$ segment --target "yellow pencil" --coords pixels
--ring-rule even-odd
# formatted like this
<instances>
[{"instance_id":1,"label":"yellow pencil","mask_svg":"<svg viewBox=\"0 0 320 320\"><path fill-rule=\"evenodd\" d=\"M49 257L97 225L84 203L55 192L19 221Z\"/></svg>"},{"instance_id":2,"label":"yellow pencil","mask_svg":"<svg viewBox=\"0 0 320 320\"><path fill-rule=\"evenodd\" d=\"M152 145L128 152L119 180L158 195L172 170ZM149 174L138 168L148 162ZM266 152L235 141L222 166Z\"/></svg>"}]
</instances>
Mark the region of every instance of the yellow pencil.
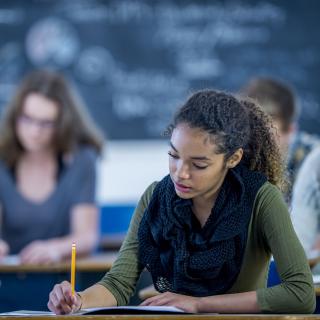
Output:
<instances>
[{"instance_id":1,"label":"yellow pencil","mask_svg":"<svg viewBox=\"0 0 320 320\"><path fill-rule=\"evenodd\" d=\"M74 243L72 243L72 247L71 262L71 288L72 296L74 296L75 290L75 278L76 260L76 244Z\"/></svg>"}]
</instances>

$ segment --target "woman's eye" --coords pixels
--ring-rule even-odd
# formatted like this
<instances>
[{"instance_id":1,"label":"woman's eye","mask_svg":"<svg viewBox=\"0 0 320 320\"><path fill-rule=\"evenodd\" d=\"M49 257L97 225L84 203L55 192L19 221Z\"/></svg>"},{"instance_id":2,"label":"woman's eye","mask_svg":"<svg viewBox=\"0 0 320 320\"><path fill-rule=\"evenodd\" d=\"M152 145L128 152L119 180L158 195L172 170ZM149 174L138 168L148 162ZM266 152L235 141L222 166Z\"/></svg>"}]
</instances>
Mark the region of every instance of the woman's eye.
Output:
<instances>
[{"instance_id":1,"label":"woman's eye","mask_svg":"<svg viewBox=\"0 0 320 320\"><path fill-rule=\"evenodd\" d=\"M200 165L194 164L193 164L195 168L202 170L207 168L207 166Z\"/></svg>"},{"instance_id":2,"label":"woman's eye","mask_svg":"<svg viewBox=\"0 0 320 320\"><path fill-rule=\"evenodd\" d=\"M169 150L168 155L171 157L177 159L178 157L179 156L172 154Z\"/></svg>"}]
</instances>

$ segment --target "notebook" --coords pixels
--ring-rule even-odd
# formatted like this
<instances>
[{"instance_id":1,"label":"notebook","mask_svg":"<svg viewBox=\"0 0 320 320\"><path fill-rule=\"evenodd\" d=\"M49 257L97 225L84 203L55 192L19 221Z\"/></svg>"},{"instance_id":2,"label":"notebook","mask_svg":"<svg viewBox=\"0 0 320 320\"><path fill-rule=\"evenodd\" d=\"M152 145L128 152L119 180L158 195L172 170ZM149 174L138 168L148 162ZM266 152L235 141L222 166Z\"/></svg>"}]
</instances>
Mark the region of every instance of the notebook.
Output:
<instances>
[{"instance_id":1,"label":"notebook","mask_svg":"<svg viewBox=\"0 0 320 320\"><path fill-rule=\"evenodd\" d=\"M104 307L83 309L73 314L76 315L90 315L119 314L175 314L180 313L187 314L182 310L178 308L170 306L121 306L119 307ZM8 312L4 313L0 313L0 316L55 316L54 312L44 311L20 310L16 311Z\"/></svg>"}]
</instances>

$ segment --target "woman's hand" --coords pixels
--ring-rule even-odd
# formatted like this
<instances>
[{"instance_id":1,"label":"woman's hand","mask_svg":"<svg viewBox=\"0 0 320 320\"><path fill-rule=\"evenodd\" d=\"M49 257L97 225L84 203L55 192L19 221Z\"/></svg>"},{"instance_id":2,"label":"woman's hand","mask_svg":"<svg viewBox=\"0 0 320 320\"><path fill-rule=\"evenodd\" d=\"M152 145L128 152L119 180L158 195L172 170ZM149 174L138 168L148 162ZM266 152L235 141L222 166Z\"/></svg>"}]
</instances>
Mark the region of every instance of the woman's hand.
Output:
<instances>
[{"instance_id":1,"label":"woman's hand","mask_svg":"<svg viewBox=\"0 0 320 320\"><path fill-rule=\"evenodd\" d=\"M34 241L29 244L23 248L19 255L20 255L21 263L26 264L47 264L57 262L61 260L60 248L53 243L55 242L46 241L42 241Z\"/></svg>"},{"instance_id":2,"label":"woman's hand","mask_svg":"<svg viewBox=\"0 0 320 320\"><path fill-rule=\"evenodd\" d=\"M193 313L197 313L200 311L199 308L199 298L185 295L177 294L169 292L166 292L147 299L140 305L145 306L173 306L181 309L187 312Z\"/></svg>"},{"instance_id":3,"label":"woman's hand","mask_svg":"<svg viewBox=\"0 0 320 320\"><path fill-rule=\"evenodd\" d=\"M4 240L0 239L0 259L6 256L9 252L9 246Z\"/></svg>"},{"instance_id":4,"label":"woman's hand","mask_svg":"<svg viewBox=\"0 0 320 320\"><path fill-rule=\"evenodd\" d=\"M72 297L70 282L65 281L61 283L54 286L53 290L49 293L48 309L58 315L63 314L68 314L80 310L82 305L82 301L80 295L76 294Z\"/></svg>"}]
</instances>

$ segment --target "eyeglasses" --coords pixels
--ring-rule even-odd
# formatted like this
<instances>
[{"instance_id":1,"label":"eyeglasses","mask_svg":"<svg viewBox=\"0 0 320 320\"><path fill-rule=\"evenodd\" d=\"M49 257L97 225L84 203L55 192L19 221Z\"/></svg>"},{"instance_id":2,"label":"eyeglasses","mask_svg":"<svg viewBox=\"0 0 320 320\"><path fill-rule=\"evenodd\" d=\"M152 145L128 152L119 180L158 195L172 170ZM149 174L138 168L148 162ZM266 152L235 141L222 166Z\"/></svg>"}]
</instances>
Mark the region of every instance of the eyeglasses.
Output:
<instances>
[{"instance_id":1,"label":"eyeglasses","mask_svg":"<svg viewBox=\"0 0 320 320\"><path fill-rule=\"evenodd\" d=\"M37 119L33 117L31 117L25 114L21 114L18 118L18 122L25 125L35 125L42 129L47 129L47 130L55 128L57 124L57 122L56 120L46 119Z\"/></svg>"}]
</instances>

